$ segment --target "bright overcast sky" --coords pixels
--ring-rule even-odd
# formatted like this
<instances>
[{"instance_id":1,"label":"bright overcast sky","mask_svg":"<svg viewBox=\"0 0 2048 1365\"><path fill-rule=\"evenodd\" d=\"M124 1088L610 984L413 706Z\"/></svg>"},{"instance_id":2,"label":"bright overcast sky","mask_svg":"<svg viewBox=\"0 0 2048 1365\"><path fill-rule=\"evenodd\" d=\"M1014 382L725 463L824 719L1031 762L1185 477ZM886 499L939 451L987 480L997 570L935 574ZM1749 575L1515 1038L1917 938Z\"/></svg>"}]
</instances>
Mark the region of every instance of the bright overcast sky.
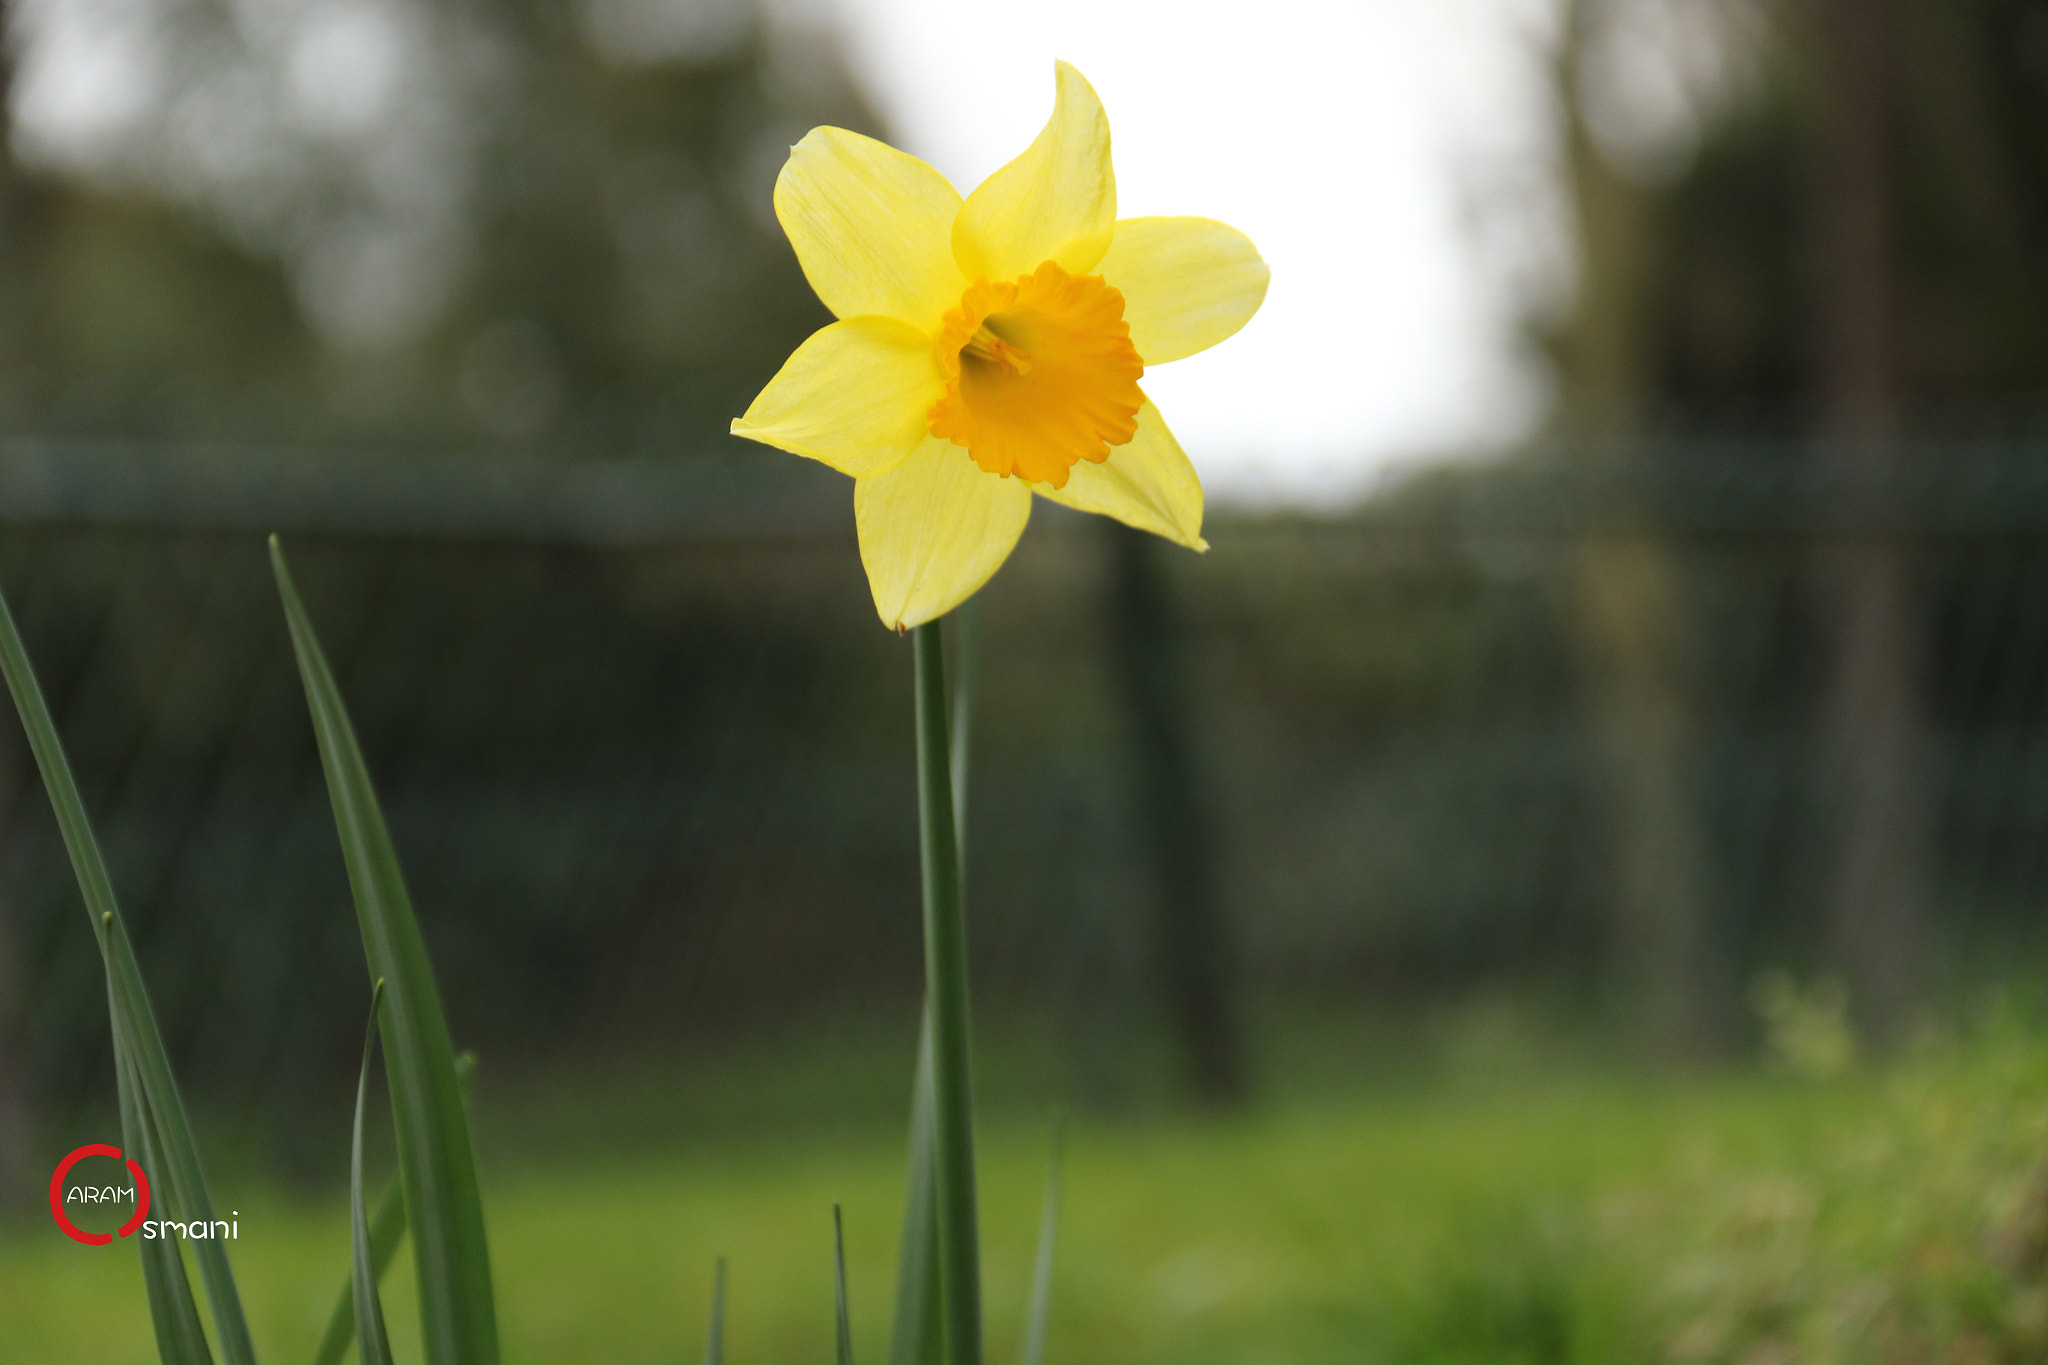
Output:
<instances>
[{"instance_id":1,"label":"bright overcast sky","mask_svg":"<svg viewBox=\"0 0 2048 1365\"><path fill-rule=\"evenodd\" d=\"M1149 373L1145 382L1216 495L1243 500L1313 503L1354 496L1392 463L1493 445L1516 434L1536 407L1534 381L1515 355L1516 289L1504 254L1541 252L1474 225L1474 206L1520 197L1504 235L1543 236L1542 184L1541 0L1036 0L1027 8L965 0L834 0L859 73L901 142L939 167L965 192L1028 144L1051 110L1054 57L1073 61L1099 90L1111 119L1121 215L1188 214L1220 218L1248 232L1274 268L1263 311L1235 338L1214 350Z\"/></svg>"}]
</instances>

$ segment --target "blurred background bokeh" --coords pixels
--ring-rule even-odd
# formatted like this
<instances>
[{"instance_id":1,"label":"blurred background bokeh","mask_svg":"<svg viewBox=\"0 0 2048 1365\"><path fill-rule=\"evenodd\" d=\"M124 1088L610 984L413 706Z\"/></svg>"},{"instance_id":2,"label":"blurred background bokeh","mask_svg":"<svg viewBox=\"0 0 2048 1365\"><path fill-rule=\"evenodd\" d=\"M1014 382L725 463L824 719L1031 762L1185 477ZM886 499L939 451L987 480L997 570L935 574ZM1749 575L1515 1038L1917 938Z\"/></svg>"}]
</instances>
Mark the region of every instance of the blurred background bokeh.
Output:
<instances>
[{"instance_id":1,"label":"blurred background bokeh","mask_svg":"<svg viewBox=\"0 0 2048 1365\"><path fill-rule=\"evenodd\" d=\"M1246 1121L1311 1096L1394 1093L1481 1054L1509 1073L1563 1065L1678 1079L1741 1072L1767 1054L1884 1058L1994 990L2028 998L2048 950L2048 7L2037 0L1554 0L1063 6L720 0L19 0L7 7L5 163L0 163L0 569L96 814L184 1084L245 1157L293 1187L332 1188L365 987L325 797L261 543L282 532L361 729L496 1143L537 1160L787 1129L896 1131L920 988L908 649L873 620L843 478L724 434L794 344L825 321L773 219L769 191L787 145L819 122L890 137L970 184L1027 139L1049 103L1054 53L1094 76L1118 133L1125 211L1210 214L1245 226L1275 265L1273 302L1242 336L1155 389L1212 490L1205 558L1046 508L978 605L969 868L991 1113L1065 1105L1102 1123ZM112 1104L100 969L24 742L0 724L0 1184L19 1201Z\"/></svg>"}]
</instances>

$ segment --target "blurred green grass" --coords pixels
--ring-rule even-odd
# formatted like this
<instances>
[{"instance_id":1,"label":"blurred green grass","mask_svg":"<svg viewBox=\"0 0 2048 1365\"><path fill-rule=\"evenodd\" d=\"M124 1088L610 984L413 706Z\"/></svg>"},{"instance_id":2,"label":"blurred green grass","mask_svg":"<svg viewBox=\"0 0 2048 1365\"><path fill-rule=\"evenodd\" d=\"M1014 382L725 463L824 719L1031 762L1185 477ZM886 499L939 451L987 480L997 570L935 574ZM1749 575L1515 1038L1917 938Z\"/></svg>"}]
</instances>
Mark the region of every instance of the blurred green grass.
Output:
<instances>
[{"instance_id":1,"label":"blurred green grass","mask_svg":"<svg viewBox=\"0 0 2048 1365\"><path fill-rule=\"evenodd\" d=\"M1066 1210L1056 1268L1048 1358L1068 1365L1615 1358L1629 1329L1627 1295L1612 1264L1581 1249L1588 1210L1609 1195L1710 1162L1809 1169L1879 1106L1870 1081L1815 1082L1754 1073L1656 1079L1616 1067L1490 1054L1492 1062L1449 1066L1430 1077L1341 1085L1314 1071L1245 1115L1219 1118L1148 1105L1114 1121L1080 1114L1069 1123ZM504 1084L479 1096L488 1217L507 1360L562 1364L696 1361L700 1354L715 1256L731 1257L730 1359L827 1362L834 1349L830 1204L844 1204L857 1360L884 1360L903 1172L901 1124L872 1106L838 1122L796 1116L739 1128L683 1127L664 1145L646 1120L663 1092L685 1113L750 1069L757 1090L776 1092L758 1062L706 1073L626 1072L579 1082ZM149 1362L148 1321L133 1253L75 1245L31 1217L0 1224L0 1318L9 1365ZM241 1215L234 1264L265 1361L307 1359L347 1266L346 1199L244 1175L215 1159L221 1201ZM1027 1291L1049 1124L1041 1111L998 1083L982 1132L990 1359L1014 1359ZM410 1266L402 1263L387 1281L394 1340L411 1340ZM641 1114L641 1128L608 1142L611 1115Z\"/></svg>"}]
</instances>

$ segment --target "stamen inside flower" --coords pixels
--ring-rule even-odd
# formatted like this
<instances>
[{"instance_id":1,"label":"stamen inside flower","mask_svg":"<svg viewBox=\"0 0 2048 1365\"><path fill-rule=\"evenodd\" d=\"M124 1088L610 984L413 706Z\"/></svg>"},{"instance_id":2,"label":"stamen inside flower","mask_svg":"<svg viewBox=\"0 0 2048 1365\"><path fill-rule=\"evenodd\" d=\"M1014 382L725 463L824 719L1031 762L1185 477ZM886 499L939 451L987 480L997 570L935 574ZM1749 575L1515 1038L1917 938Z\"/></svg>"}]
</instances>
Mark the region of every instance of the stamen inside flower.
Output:
<instances>
[{"instance_id":1,"label":"stamen inside flower","mask_svg":"<svg viewBox=\"0 0 2048 1365\"><path fill-rule=\"evenodd\" d=\"M962 355L998 365L1019 374L1028 373L1031 367L1028 357L995 334L984 321L962 349Z\"/></svg>"},{"instance_id":2,"label":"stamen inside flower","mask_svg":"<svg viewBox=\"0 0 2048 1365\"><path fill-rule=\"evenodd\" d=\"M1137 384L1145 366L1130 342L1122 294L1095 276L1073 276L1050 260L1012 282L975 281L964 293L959 307L947 312L935 344L946 390L926 414L930 433L965 447L981 469L1063 488L1072 466L1082 458L1099 463L1109 458L1111 447L1131 441L1144 397Z\"/></svg>"}]
</instances>

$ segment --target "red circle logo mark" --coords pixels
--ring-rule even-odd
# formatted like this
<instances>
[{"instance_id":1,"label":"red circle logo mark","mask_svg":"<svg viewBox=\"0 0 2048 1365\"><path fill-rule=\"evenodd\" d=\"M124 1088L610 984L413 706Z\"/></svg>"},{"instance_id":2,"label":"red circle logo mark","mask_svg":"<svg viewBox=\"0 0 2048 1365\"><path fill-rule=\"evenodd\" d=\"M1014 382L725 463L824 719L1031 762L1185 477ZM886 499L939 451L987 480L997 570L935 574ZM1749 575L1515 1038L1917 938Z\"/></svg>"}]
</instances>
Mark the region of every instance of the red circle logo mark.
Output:
<instances>
[{"instance_id":1,"label":"red circle logo mark","mask_svg":"<svg viewBox=\"0 0 2048 1365\"><path fill-rule=\"evenodd\" d=\"M87 1245L108 1245L113 1239L113 1234L85 1232L74 1225L65 1211L63 1198L65 1177L76 1162L87 1156L105 1156L120 1160L123 1156L121 1150L106 1144L88 1144L72 1151L61 1160L52 1177L49 1198L53 1218L68 1237ZM137 1195L135 1213L118 1231L119 1236L125 1238L135 1231L145 1219L151 1202L150 1186L142 1169L135 1159L129 1158L124 1162L133 1178Z\"/></svg>"}]
</instances>

